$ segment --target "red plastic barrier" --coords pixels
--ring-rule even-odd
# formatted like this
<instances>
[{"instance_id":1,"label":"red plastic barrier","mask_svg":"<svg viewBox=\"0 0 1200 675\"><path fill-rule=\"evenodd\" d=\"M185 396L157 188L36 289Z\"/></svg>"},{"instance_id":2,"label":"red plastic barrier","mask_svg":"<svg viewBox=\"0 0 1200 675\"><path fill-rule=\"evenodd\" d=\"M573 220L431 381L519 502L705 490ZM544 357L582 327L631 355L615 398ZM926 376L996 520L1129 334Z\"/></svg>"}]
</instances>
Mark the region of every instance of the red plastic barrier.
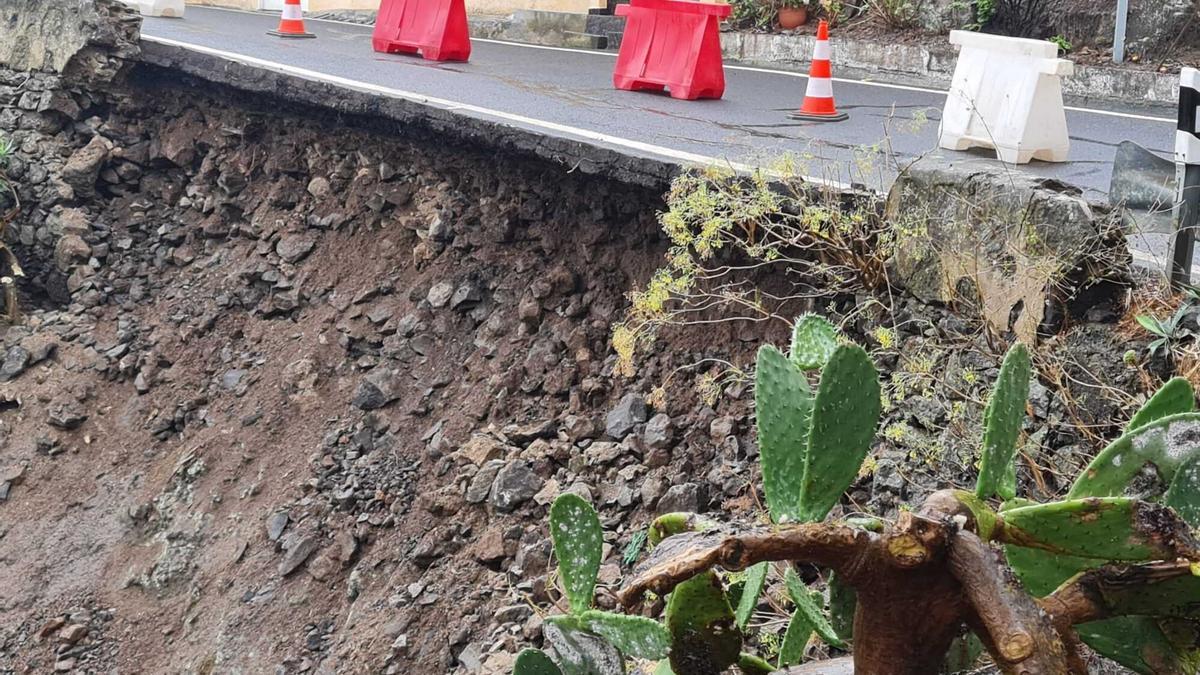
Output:
<instances>
[{"instance_id":1,"label":"red plastic barrier","mask_svg":"<svg viewBox=\"0 0 1200 675\"><path fill-rule=\"evenodd\" d=\"M617 6L616 14L628 17L613 77L615 88L629 90L661 90L667 88L671 96L679 99L722 98L725 85L719 35L719 19L730 15L731 7L726 4L712 4L683 0L631 0L630 4Z\"/></svg>"},{"instance_id":2,"label":"red plastic barrier","mask_svg":"<svg viewBox=\"0 0 1200 675\"><path fill-rule=\"evenodd\" d=\"M464 0L382 0L373 35L372 43L375 51L390 53L415 53L419 51L425 59L439 61L467 61L471 51L471 46Z\"/></svg>"}]
</instances>

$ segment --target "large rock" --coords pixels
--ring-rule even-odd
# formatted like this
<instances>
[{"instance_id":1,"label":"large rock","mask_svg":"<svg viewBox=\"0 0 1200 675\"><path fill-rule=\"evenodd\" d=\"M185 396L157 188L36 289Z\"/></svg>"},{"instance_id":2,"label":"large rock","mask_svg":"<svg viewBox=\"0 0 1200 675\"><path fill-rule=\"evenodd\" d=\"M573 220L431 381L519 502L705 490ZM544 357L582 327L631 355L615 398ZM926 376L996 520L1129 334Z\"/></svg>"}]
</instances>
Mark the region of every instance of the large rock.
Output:
<instances>
[{"instance_id":1,"label":"large rock","mask_svg":"<svg viewBox=\"0 0 1200 675\"><path fill-rule=\"evenodd\" d=\"M498 512L510 512L533 497L542 488L544 481L534 472L529 464L521 459L507 463L499 469L491 489L491 503Z\"/></svg>"},{"instance_id":2,"label":"large rock","mask_svg":"<svg viewBox=\"0 0 1200 675\"><path fill-rule=\"evenodd\" d=\"M141 21L139 14L118 0L5 0L0 6L0 65L16 71L35 70L54 72L92 83L110 81L126 62L139 54L139 36Z\"/></svg>"},{"instance_id":3,"label":"large rock","mask_svg":"<svg viewBox=\"0 0 1200 675\"><path fill-rule=\"evenodd\" d=\"M635 393L628 393L618 403L616 407L609 412L606 418L606 433L612 438L620 440L630 433L636 425L647 421L647 410L645 400L639 395Z\"/></svg>"},{"instance_id":4,"label":"large rock","mask_svg":"<svg viewBox=\"0 0 1200 675\"><path fill-rule=\"evenodd\" d=\"M77 196L84 197L93 194L100 171L104 163L108 158L112 149L112 143L102 136L97 134L84 147L77 150L69 157L61 172L62 180L73 189Z\"/></svg>"},{"instance_id":5,"label":"large rock","mask_svg":"<svg viewBox=\"0 0 1200 675\"><path fill-rule=\"evenodd\" d=\"M362 410L372 410L380 408L399 398L403 393L406 377L399 371L381 366L374 369L360 382L353 396L352 404Z\"/></svg>"},{"instance_id":6,"label":"large rock","mask_svg":"<svg viewBox=\"0 0 1200 675\"><path fill-rule=\"evenodd\" d=\"M1077 316L1099 303L1118 303L1129 271L1130 256L1123 233L1108 208L1088 203L1077 190L1053 181L1036 178L988 159L949 160L937 154L921 159L898 178L886 200L885 218L897 235L893 280L923 301L977 307L991 330L1033 342L1038 329L1055 330L1066 312Z\"/></svg>"}]
</instances>

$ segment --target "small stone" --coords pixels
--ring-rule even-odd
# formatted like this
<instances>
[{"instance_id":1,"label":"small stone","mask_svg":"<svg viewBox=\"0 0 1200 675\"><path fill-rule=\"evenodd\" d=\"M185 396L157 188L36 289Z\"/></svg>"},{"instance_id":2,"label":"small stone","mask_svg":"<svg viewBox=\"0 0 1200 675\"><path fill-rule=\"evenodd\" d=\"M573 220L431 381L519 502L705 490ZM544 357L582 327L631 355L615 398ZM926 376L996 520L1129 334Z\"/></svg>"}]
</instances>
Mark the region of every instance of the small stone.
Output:
<instances>
[{"instance_id":1,"label":"small stone","mask_svg":"<svg viewBox=\"0 0 1200 675\"><path fill-rule=\"evenodd\" d=\"M491 495L491 502L498 512L511 512L534 496L541 488L544 482L532 469L528 463L522 460L517 460L508 463L498 472L492 486Z\"/></svg>"},{"instance_id":2,"label":"small stone","mask_svg":"<svg viewBox=\"0 0 1200 675\"><path fill-rule=\"evenodd\" d=\"M479 467L489 461L502 457L504 445L488 434L474 434L456 453Z\"/></svg>"},{"instance_id":3,"label":"small stone","mask_svg":"<svg viewBox=\"0 0 1200 675\"><path fill-rule=\"evenodd\" d=\"M591 419L582 416L572 415L567 415L562 422L561 429L569 441L573 443L583 439L593 438L595 432L595 426Z\"/></svg>"},{"instance_id":4,"label":"small stone","mask_svg":"<svg viewBox=\"0 0 1200 675\"><path fill-rule=\"evenodd\" d=\"M644 399L635 393L629 393L622 398L614 409L609 412L606 421L606 433L611 437L617 440L621 440L632 431L636 425L646 421L647 417L647 411Z\"/></svg>"},{"instance_id":5,"label":"small stone","mask_svg":"<svg viewBox=\"0 0 1200 675\"><path fill-rule=\"evenodd\" d=\"M501 561L506 557L502 531L496 526L483 533L474 546L474 555L477 560L485 564Z\"/></svg>"},{"instance_id":6,"label":"small stone","mask_svg":"<svg viewBox=\"0 0 1200 675\"><path fill-rule=\"evenodd\" d=\"M87 419L87 415L73 398L61 396L52 400L48 406L47 413L48 422L53 426L66 430L72 430L77 428Z\"/></svg>"},{"instance_id":7,"label":"small stone","mask_svg":"<svg viewBox=\"0 0 1200 675\"><path fill-rule=\"evenodd\" d=\"M231 369L223 374L221 384L223 389L231 391L237 389L248 372L242 369Z\"/></svg>"},{"instance_id":8,"label":"small stone","mask_svg":"<svg viewBox=\"0 0 1200 675\"><path fill-rule=\"evenodd\" d=\"M518 307L518 317L521 322L531 326L536 326L540 317L541 311L541 307L539 301L530 295L525 295L520 301Z\"/></svg>"},{"instance_id":9,"label":"small stone","mask_svg":"<svg viewBox=\"0 0 1200 675\"><path fill-rule=\"evenodd\" d=\"M27 368L31 360L31 355L29 351L18 345L8 348L2 364L0 364L0 382L6 382L16 378Z\"/></svg>"},{"instance_id":10,"label":"small stone","mask_svg":"<svg viewBox=\"0 0 1200 675\"><path fill-rule=\"evenodd\" d=\"M294 263L299 261L309 254L315 245L315 240L308 236L300 234L289 234L282 237L277 243L275 248L276 252L285 262Z\"/></svg>"},{"instance_id":11,"label":"small stone","mask_svg":"<svg viewBox=\"0 0 1200 675\"><path fill-rule=\"evenodd\" d=\"M323 177L318 176L311 179L307 186L307 192L314 197L321 199L328 197L332 194L332 190L329 180Z\"/></svg>"},{"instance_id":12,"label":"small stone","mask_svg":"<svg viewBox=\"0 0 1200 675\"><path fill-rule=\"evenodd\" d=\"M722 416L711 421L709 430L711 438L717 441L723 440L736 432L736 422L732 417L726 416Z\"/></svg>"},{"instance_id":13,"label":"small stone","mask_svg":"<svg viewBox=\"0 0 1200 675\"><path fill-rule=\"evenodd\" d=\"M61 180L79 196L84 196L92 194L102 165L108 159L112 144L101 135L95 134L86 146L75 151L68 159L60 172Z\"/></svg>"},{"instance_id":14,"label":"small stone","mask_svg":"<svg viewBox=\"0 0 1200 675\"><path fill-rule=\"evenodd\" d=\"M304 563L317 549L319 545L318 538L314 535L308 535L297 541L285 554L278 567L279 575L286 576L292 573Z\"/></svg>"},{"instance_id":15,"label":"small stone","mask_svg":"<svg viewBox=\"0 0 1200 675\"><path fill-rule=\"evenodd\" d=\"M491 491L493 483L499 471L506 463L502 460L490 460L482 465L469 484L465 496L467 503L477 504L484 502L488 497Z\"/></svg>"},{"instance_id":16,"label":"small stone","mask_svg":"<svg viewBox=\"0 0 1200 675\"><path fill-rule=\"evenodd\" d=\"M655 477L648 477L643 483L640 492L641 499L646 508L653 509L665 492L665 484L662 479Z\"/></svg>"},{"instance_id":17,"label":"small stone","mask_svg":"<svg viewBox=\"0 0 1200 675\"><path fill-rule=\"evenodd\" d=\"M483 666L482 661L482 648L478 642L472 642L466 646L458 656L458 661L461 667L465 669L467 673L477 673L481 671Z\"/></svg>"},{"instance_id":18,"label":"small stone","mask_svg":"<svg viewBox=\"0 0 1200 675\"><path fill-rule=\"evenodd\" d=\"M451 307L455 309L466 309L479 303L482 298L482 293L476 282L468 281L457 288L452 295L450 302Z\"/></svg>"},{"instance_id":19,"label":"small stone","mask_svg":"<svg viewBox=\"0 0 1200 675\"><path fill-rule=\"evenodd\" d=\"M59 641L64 644L69 645L74 645L86 636L88 632L87 626L80 624L73 624L64 628L59 634Z\"/></svg>"},{"instance_id":20,"label":"small stone","mask_svg":"<svg viewBox=\"0 0 1200 675\"><path fill-rule=\"evenodd\" d=\"M286 512L280 511L273 514L268 518L267 525L267 533L270 541L278 541L289 522L289 517Z\"/></svg>"},{"instance_id":21,"label":"small stone","mask_svg":"<svg viewBox=\"0 0 1200 675\"><path fill-rule=\"evenodd\" d=\"M386 323L393 315L393 310L389 307L375 307L366 314L367 319L372 323L377 325Z\"/></svg>"},{"instance_id":22,"label":"small stone","mask_svg":"<svg viewBox=\"0 0 1200 675\"><path fill-rule=\"evenodd\" d=\"M699 511L699 487L694 483L687 483L679 485L674 485L667 489L658 502L656 511L660 514L679 512L686 512L693 513Z\"/></svg>"},{"instance_id":23,"label":"small stone","mask_svg":"<svg viewBox=\"0 0 1200 675\"><path fill-rule=\"evenodd\" d=\"M542 506L548 506L556 499L560 492L560 485L558 481L552 478L546 482L542 488L533 498L534 502Z\"/></svg>"},{"instance_id":24,"label":"small stone","mask_svg":"<svg viewBox=\"0 0 1200 675\"><path fill-rule=\"evenodd\" d=\"M55 264L59 271L66 273L77 264L85 262L89 259L92 253L91 247L79 236L75 234L66 234L59 239L55 247L54 256Z\"/></svg>"},{"instance_id":25,"label":"small stone","mask_svg":"<svg viewBox=\"0 0 1200 675\"><path fill-rule=\"evenodd\" d=\"M64 626L66 622L66 618L62 616L58 616L51 619L44 624L38 632L39 639L44 640Z\"/></svg>"},{"instance_id":26,"label":"small stone","mask_svg":"<svg viewBox=\"0 0 1200 675\"><path fill-rule=\"evenodd\" d=\"M643 440L646 447L652 449L659 449L669 447L673 441L674 435L673 425L669 416L663 413L659 413L650 418L643 433Z\"/></svg>"},{"instance_id":27,"label":"small stone","mask_svg":"<svg viewBox=\"0 0 1200 675\"><path fill-rule=\"evenodd\" d=\"M430 305L434 308L441 308L447 305L454 293L455 289L454 284L449 281L442 281L430 288L426 298Z\"/></svg>"}]
</instances>

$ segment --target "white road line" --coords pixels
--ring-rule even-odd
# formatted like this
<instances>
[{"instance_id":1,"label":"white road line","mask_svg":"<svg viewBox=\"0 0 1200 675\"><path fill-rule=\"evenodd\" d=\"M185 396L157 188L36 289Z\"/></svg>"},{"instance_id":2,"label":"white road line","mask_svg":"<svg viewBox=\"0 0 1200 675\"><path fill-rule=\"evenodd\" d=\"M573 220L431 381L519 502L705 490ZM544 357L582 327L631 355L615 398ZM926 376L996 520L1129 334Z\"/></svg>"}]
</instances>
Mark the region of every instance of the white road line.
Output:
<instances>
[{"instance_id":1,"label":"white road line","mask_svg":"<svg viewBox=\"0 0 1200 675\"><path fill-rule=\"evenodd\" d=\"M569 135L581 139L628 149L691 165L706 166L724 166L741 173L760 171L771 173L768 169L730 161L726 159L696 154L570 126L478 106L401 90L361 81L341 77L173 39L147 35L142 35L144 40L219 57L230 61L312 81L323 82L358 91L412 102L453 112L473 114L522 126ZM804 181L832 189L847 191L852 189L850 185L818 177L801 176Z\"/></svg>"},{"instance_id":2,"label":"white road line","mask_svg":"<svg viewBox=\"0 0 1200 675\"><path fill-rule=\"evenodd\" d=\"M616 54L610 51L578 49L483 38L472 38L472 41L477 42L530 49L573 53L615 58ZM1081 107L1065 106L1067 111L1175 125L1178 120L1155 116ZM947 94L947 90L849 78L835 78L834 82L932 94L942 96ZM730 70L807 79L808 75L801 72L750 66L732 65L726 64L725 69ZM341 20L306 17L304 20L350 26L366 29L371 25ZM262 15L262 12L256 11L217 7L205 7L205 9L248 14Z\"/></svg>"}]
</instances>

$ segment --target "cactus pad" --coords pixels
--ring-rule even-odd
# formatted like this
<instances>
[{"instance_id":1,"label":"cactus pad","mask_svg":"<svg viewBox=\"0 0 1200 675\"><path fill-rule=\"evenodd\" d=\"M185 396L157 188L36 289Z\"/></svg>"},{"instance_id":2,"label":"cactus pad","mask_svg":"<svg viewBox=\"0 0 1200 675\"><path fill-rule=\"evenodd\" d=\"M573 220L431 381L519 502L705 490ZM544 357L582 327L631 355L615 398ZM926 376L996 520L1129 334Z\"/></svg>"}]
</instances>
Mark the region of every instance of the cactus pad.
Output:
<instances>
[{"instance_id":1,"label":"cactus pad","mask_svg":"<svg viewBox=\"0 0 1200 675\"><path fill-rule=\"evenodd\" d=\"M803 612L796 610L790 619L779 649L778 665L782 668L800 663L805 649L814 630Z\"/></svg>"},{"instance_id":2,"label":"cactus pad","mask_svg":"<svg viewBox=\"0 0 1200 675\"><path fill-rule=\"evenodd\" d=\"M1123 436L1105 448L1077 478L1068 495L1072 499L1089 496L1118 496L1124 494L1131 481L1143 472L1147 464L1152 465L1164 485L1171 485L1179 466L1200 455L1200 413L1192 412L1168 416L1147 424Z\"/></svg>"},{"instance_id":3,"label":"cactus pad","mask_svg":"<svg viewBox=\"0 0 1200 675\"><path fill-rule=\"evenodd\" d=\"M625 656L648 659L661 659L666 657L671 643L671 635L666 628L656 621L645 617L611 613L597 610L589 610L578 616L579 625L584 629L605 638Z\"/></svg>"},{"instance_id":4,"label":"cactus pad","mask_svg":"<svg viewBox=\"0 0 1200 675\"><path fill-rule=\"evenodd\" d=\"M560 616L547 619L543 625L543 633L546 643L553 648L559 668L564 675L625 675L624 659L618 650L603 638L578 628L576 617L570 616Z\"/></svg>"},{"instance_id":5,"label":"cactus pad","mask_svg":"<svg viewBox=\"0 0 1200 675\"><path fill-rule=\"evenodd\" d=\"M758 604L759 598L763 589L770 566L769 562L763 562L754 565L747 569L746 578L735 613L735 617L738 627L744 629Z\"/></svg>"},{"instance_id":6,"label":"cactus pad","mask_svg":"<svg viewBox=\"0 0 1200 675\"><path fill-rule=\"evenodd\" d=\"M1124 498L1088 498L1025 507L1004 511L997 525L995 537L1002 542L1028 548L1039 548L1059 555L1110 561L1141 561L1185 559L1200 560L1200 545L1192 538L1187 524L1169 508L1147 502Z\"/></svg>"},{"instance_id":7,"label":"cactus pad","mask_svg":"<svg viewBox=\"0 0 1200 675\"><path fill-rule=\"evenodd\" d=\"M1200 455L1188 459L1178 468L1167 492L1164 497L1164 503L1171 508L1194 529L1200 529Z\"/></svg>"},{"instance_id":8,"label":"cactus pad","mask_svg":"<svg viewBox=\"0 0 1200 675\"><path fill-rule=\"evenodd\" d=\"M810 385L802 372L772 345L765 345L758 350L756 370L755 404L765 495L770 515L775 522L801 522L801 486L805 466L806 446L813 401Z\"/></svg>"},{"instance_id":9,"label":"cactus pad","mask_svg":"<svg viewBox=\"0 0 1200 675\"><path fill-rule=\"evenodd\" d=\"M524 649L517 657L514 664L513 675L562 675L561 669L543 652L535 649Z\"/></svg>"},{"instance_id":10,"label":"cactus pad","mask_svg":"<svg viewBox=\"0 0 1200 675\"><path fill-rule=\"evenodd\" d=\"M838 345L838 329L823 317L813 314L805 314L797 319L794 325L789 358L799 368L805 371L818 370L826 364Z\"/></svg>"},{"instance_id":11,"label":"cactus pad","mask_svg":"<svg viewBox=\"0 0 1200 675\"><path fill-rule=\"evenodd\" d=\"M667 626L672 636L670 662L673 672L691 675L719 675L738 661L742 644L742 636L736 625L734 614L719 580L714 572L708 571L677 586L669 596L666 611Z\"/></svg>"},{"instance_id":12,"label":"cactus pad","mask_svg":"<svg viewBox=\"0 0 1200 675\"><path fill-rule=\"evenodd\" d=\"M1181 377L1175 377L1169 381L1154 394L1134 416L1126 427L1125 433L1129 433L1139 428L1164 417L1195 411L1195 398L1193 389L1189 381Z\"/></svg>"},{"instance_id":13,"label":"cactus pad","mask_svg":"<svg viewBox=\"0 0 1200 675\"><path fill-rule=\"evenodd\" d=\"M570 609L573 614L580 614L591 607L600 564L603 543L601 525L593 507L576 494L564 493L557 498L550 509L550 528L553 544Z\"/></svg>"},{"instance_id":14,"label":"cactus pad","mask_svg":"<svg viewBox=\"0 0 1200 675\"><path fill-rule=\"evenodd\" d=\"M790 596L797 608L796 612L804 615L809 626L827 643L834 647L845 648L845 644L840 638L827 618L818 599L819 594L814 595L799 577L791 567L785 573L785 582Z\"/></svg>"},{"instance_id":15,"label":"cactus pad","mask_svg":"<svg viewBox=\"0 0 1200 675\"><path fill-rule=\"evenodd\" d=\"M824 519L856 477L874 439L881 412L880 384L877 370L866 352L856 345L844 345L837 348L822 372L820 385L813 403L800 498L797 522L816 522Z\"/></svg>"},{"instance_id":16,"label":"cactus pad","mask_svg":"<svg viewBox=\"0 0 1200 675\"><path fill-rule=\"evenodd\" d=\"M1015 469L1014 462L1016 447L1028 397L1031 363L1028 351L1024 344L1018 342L1013 345L1006 355L985 412L985 425L981 464L976 490L977 495L984 500L998 494L1002 499L1012 499L1015 495Z\"/></svg>"}]
</instances>

